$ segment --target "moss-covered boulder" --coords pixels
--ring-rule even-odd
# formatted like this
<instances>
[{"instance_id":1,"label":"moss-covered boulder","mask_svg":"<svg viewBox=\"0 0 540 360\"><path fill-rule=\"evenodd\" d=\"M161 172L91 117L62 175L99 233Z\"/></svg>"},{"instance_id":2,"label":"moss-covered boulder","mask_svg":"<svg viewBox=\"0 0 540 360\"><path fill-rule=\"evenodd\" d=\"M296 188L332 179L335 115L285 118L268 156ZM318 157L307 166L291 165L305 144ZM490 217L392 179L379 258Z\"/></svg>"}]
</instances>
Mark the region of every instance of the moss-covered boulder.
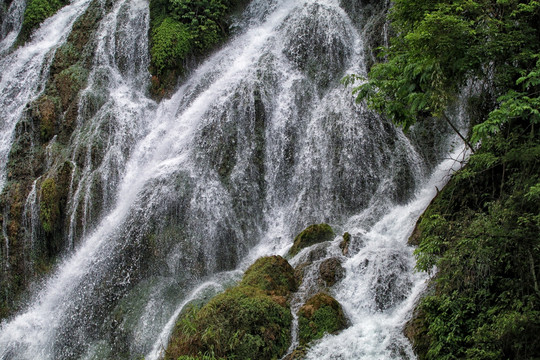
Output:
<instances>
[{"instance_id":1,"label":"moss-covered boulder","mask_svg":"<svg viewBox=\"0 0 540 360\"><path fill-rule=\"evenodd\" d=\"M213 354L218 358L259 359L271 359L278 358L284 355L290 343L290 328L292 317L289 308L279 304L263 291L254 287L244 286L239 286L230 289L218 295L200 309L193 308L180 319L167 350L167 359L176 359L181 355L198 356L205 354Z\"/></svg>"},{"instance_id":2,"label":"moss-covered boulder","mask_svg":"<svg viewBox=\"0 0 540 360\"><path fill-rule=\"evenodd\" d=\"M311 298L302 306L298 312L298 336L300 345L304 345L314 340L322 338L325 333L335 333L347 327L347 322L341 306L338 301L328 294L322 292L315 295Z\"/></svg>"},{"instance_id":3,"label":"moss-covered boulder","mask_svg":"<svg viewBox=\"0 0 540 360\"><path fill-rule=\"evenodd\" d=\"M312 245L326 241L332 241L335 235L333 229L327 224L324 223L320 224L314 224L309 226L295 237L293 246L289 251L288 255L292 257L299 253L302 249Z\"/></svg>"},{"instance_id":4,"label":"moss-covered boulder","mask_svg":"<svg viewBox=\"0 0 540 360\"><path fill-rule=\"evenodd\" d=\"M294 270L288 262L282 256L270 256L266 257L260 258L252 265L247 269L241 282L241 285L246 286L252 286L264 291L269 295L280 296L288 296L289 293L296 290L296 283L294 274Z\"/></svg>"},{"instance_id":5,"label":"moss-covered boulder","mask_svg":"<svg viewBox=\"0 0 540 360\"><path fill-rule=\"evenodd\" d=\"M224 358L247 359L277 359L284 355L290 344L290 333L292 321L292 315L287 303L290 293L296 289L293 269L281 256L271 256L258 259L247 271L238 286L233 287L218 295L200 308L194 306L180 316L166 350L166 359L220 359Z\"/></svg>"}]
</instances>

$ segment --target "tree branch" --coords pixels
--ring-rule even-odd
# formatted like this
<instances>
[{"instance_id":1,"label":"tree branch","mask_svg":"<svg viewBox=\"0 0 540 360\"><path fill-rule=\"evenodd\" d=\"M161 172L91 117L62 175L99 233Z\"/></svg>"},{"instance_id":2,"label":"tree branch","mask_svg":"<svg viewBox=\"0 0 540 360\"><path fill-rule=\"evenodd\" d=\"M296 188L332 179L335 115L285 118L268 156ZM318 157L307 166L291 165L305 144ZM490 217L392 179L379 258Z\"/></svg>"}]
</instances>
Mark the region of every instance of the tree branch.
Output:
<instances>
[{"instance_id":1,"label":"tree branch","mask_svg":"<svg viewBox=\"0 0 540 360\"><path fill-rule=\"evenodd\" d=\"M470 143L460 132L457 128L450 120L443 111L442 115L443 119L448 123L453 130L462 140L462 141L466 144L467 148L468 146L474 155L475 151L473 147Z\"/></svg>"}]
</instances>

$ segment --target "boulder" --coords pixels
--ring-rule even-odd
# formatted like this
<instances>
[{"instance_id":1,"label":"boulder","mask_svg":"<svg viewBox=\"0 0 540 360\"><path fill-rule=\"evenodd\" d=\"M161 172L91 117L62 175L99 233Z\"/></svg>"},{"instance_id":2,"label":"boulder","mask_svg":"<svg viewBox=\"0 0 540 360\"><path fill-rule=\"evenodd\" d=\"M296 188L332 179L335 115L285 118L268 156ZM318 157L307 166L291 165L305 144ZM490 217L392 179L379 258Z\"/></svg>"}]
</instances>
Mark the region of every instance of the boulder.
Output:
<instances>
[{"instance_id":1,"label":"boulder","mask_svg":"<svg viewBox=\"0 0 540 360\"><path fill-rule=\"evenodd\" d=\"M326 293L320 292L312 297L302 306L298 312L298 336L300 345L304 345L314 340L320 339L327 333L335 333L347 327L347 322L341 306L338 301Z\"/></svg>"},{"instance_id":2,"label":"boulder","mask_svg":"<svg viewBox=\"0 0 540 360\"><path fill-rule=\"evenodd\" d=\"M288 254L291 257L293 257L299 253L302 249L321 242L334 240L333 239L335 235L333 229L327 224L323 223L319 224L310 225L295 237L293 245Z\"/></svg>"}]
</instances>

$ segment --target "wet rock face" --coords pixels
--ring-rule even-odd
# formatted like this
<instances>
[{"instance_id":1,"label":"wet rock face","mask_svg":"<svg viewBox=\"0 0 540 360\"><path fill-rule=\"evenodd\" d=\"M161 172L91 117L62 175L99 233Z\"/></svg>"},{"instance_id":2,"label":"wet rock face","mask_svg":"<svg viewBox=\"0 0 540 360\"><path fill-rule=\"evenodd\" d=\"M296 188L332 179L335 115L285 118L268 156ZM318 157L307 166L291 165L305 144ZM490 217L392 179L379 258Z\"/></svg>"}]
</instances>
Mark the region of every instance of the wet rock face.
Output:
<instances>
[{"instance_id":1,"label":"wet rock face","mask_svg":"<svg viewBox=\"0 0 540 360\"><path fill-rule=\"evenodd\" d=\"M341 263L341 259L335 258L330 258L325 260L320 264L319 269L321 280L324 282L326 286L331 287L339 281L345 276L345 271Z\"/></svg>"},{"instance_id":2,"label":"wet rock face","mask_svg":"<svg viewBox=\"0 0 540 360\"><path fill-rule=\"evenodd\" d=\"M352 37L344 38L342 29L335 29L336 24L341 24L336 19L340 17L334 10L319 4L311 4L305 6L301 11L301 16L297 16L290 21L288 41L285 47L285 54L300 70L304 72L320 86L324 88L336 79L340 78L339 73L343 68L351 54Z\"/></svg>"},{"instance_id":3,"label":"wet rock face","mask_svg":"<svg viewBox=\"0 0 540 360\"><path fill-rule=\"evenodd\" d=\"M401 275L409 271L409 265L401 255L396 253L388 254L387 258L382 261L380 265L372 268L375 273L374 280L370 287L374 295L376 309L381 311L385 310L404 300L407 295L407 291L410 287L410 280ZM368 267L375 266L372 264L367 264ZM388 269L394 269L391 271Z\"/></svg>"}]
</instances>

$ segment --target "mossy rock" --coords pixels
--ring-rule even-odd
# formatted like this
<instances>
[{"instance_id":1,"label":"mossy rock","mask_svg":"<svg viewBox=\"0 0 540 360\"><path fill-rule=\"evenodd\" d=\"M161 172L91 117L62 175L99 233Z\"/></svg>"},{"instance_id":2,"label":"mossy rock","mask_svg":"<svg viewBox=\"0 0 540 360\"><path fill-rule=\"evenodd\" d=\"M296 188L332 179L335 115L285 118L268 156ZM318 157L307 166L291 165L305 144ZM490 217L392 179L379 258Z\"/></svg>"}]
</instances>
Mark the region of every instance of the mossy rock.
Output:
<instances>
[{"instance_id":1,"label":"mossy rock","mask_svg":"<svg viewBox=\"0 0 540 360\"><path fill-rule=\"evenodd\" d=\"M55 76L54 82L60 98L62 109L67 110L69 104L74 101L75 98L79 92L86 84L89 72L88 70L79 65L72 65Z\"/></svg>"},{"instance_id":2,"label":"mossy rock","mask_svg":"<svg viewBox=\"0 0 540 360\"><path fill-rule=\"evenodd\" d=\"M287 297L291 292L296 290L297 287L294 274L294 270L288 262L282 256L270 256L260 258L247 269L240 284L242 286L252 286L264 291L269 295L278 296L283 296Z\"/></svg>"},{"instance_id":3,"label":"mossy rock","mask_svg":"<svg viewBox=\"0 0 540 360\"><path fill-rule=\"evenodd\" d=\"M53 178L46 178L41 185L40 198L40 219L42 224L43 230L47 233L52 233L56 226L60 216L59 198L59 194L57 189L56 182Z\"/></svg>"},{"instance_id":4,"label":"mossy rock","mask_svg":"<svg viewBox=\"0 0 540 360\"><path fill-rule=\"evenodd\" d=\"M429 349L431 342L428 332L428 325L425 312L419 307L417 307L414 312L413 317L406 323L404 328L403 333L409 340L413 347L413 349L419 360L427 359L427 353Z\"/></svg>"},{"instance_id":5,"label":"mossy rock","mask_svg":"<svg viewBox=\"0 0 540 360\"><path fill-rule=\"evenodd\" d=\"M239 286L229 289L213 298L209 303L199 309L193 307L182 316L176 326L166 351L166 359L191 358L204 359L204 354L211 354L216 358L259 359L274 359L282 357L285 353L290 343L290 330L292 319L290 309L279 304L269 295L265 291L249 286Z\"/></svg>"},{"instance_id":6,"label":"mossy rock","mask_svg":"<svg viewBox=\"0 0 540 360\"><path fill-rule=\"evenodd\" d=\"M292 257L299 253L302 249L321 242L329 241L333 240L335 235L333 229L327 224L324 223L320 224L315 224L309 226L295 237L293 246L289 251L288 255Z\"/></svg>"},{"instance_id":7,"label":"mossy rock","mask_svg":"<svg viewBox=\"0 0 540 360\"><path fill-rule=\"evenodd\" d=\"M41 140L45 142L49 141L53 137L57 130L57 123L59 104L59 99L51 96L43 95L37 101L33 116L39 119L39 124Z\"/></svg>"},{"instance_id":8,"label":"mossy rock","mask_svg":"<svg viewBox=\"0 0 540 360\"><path fill-rule=\"evenodd\" d=\"M310 342L322 338L327 333L335 333L347 327L347 322L341 306L338 301L328 294L322 292L315 295L306 302L300 309L298 313L298 334L300 345L305 345Z\"/></svg>"}]
</instances>

